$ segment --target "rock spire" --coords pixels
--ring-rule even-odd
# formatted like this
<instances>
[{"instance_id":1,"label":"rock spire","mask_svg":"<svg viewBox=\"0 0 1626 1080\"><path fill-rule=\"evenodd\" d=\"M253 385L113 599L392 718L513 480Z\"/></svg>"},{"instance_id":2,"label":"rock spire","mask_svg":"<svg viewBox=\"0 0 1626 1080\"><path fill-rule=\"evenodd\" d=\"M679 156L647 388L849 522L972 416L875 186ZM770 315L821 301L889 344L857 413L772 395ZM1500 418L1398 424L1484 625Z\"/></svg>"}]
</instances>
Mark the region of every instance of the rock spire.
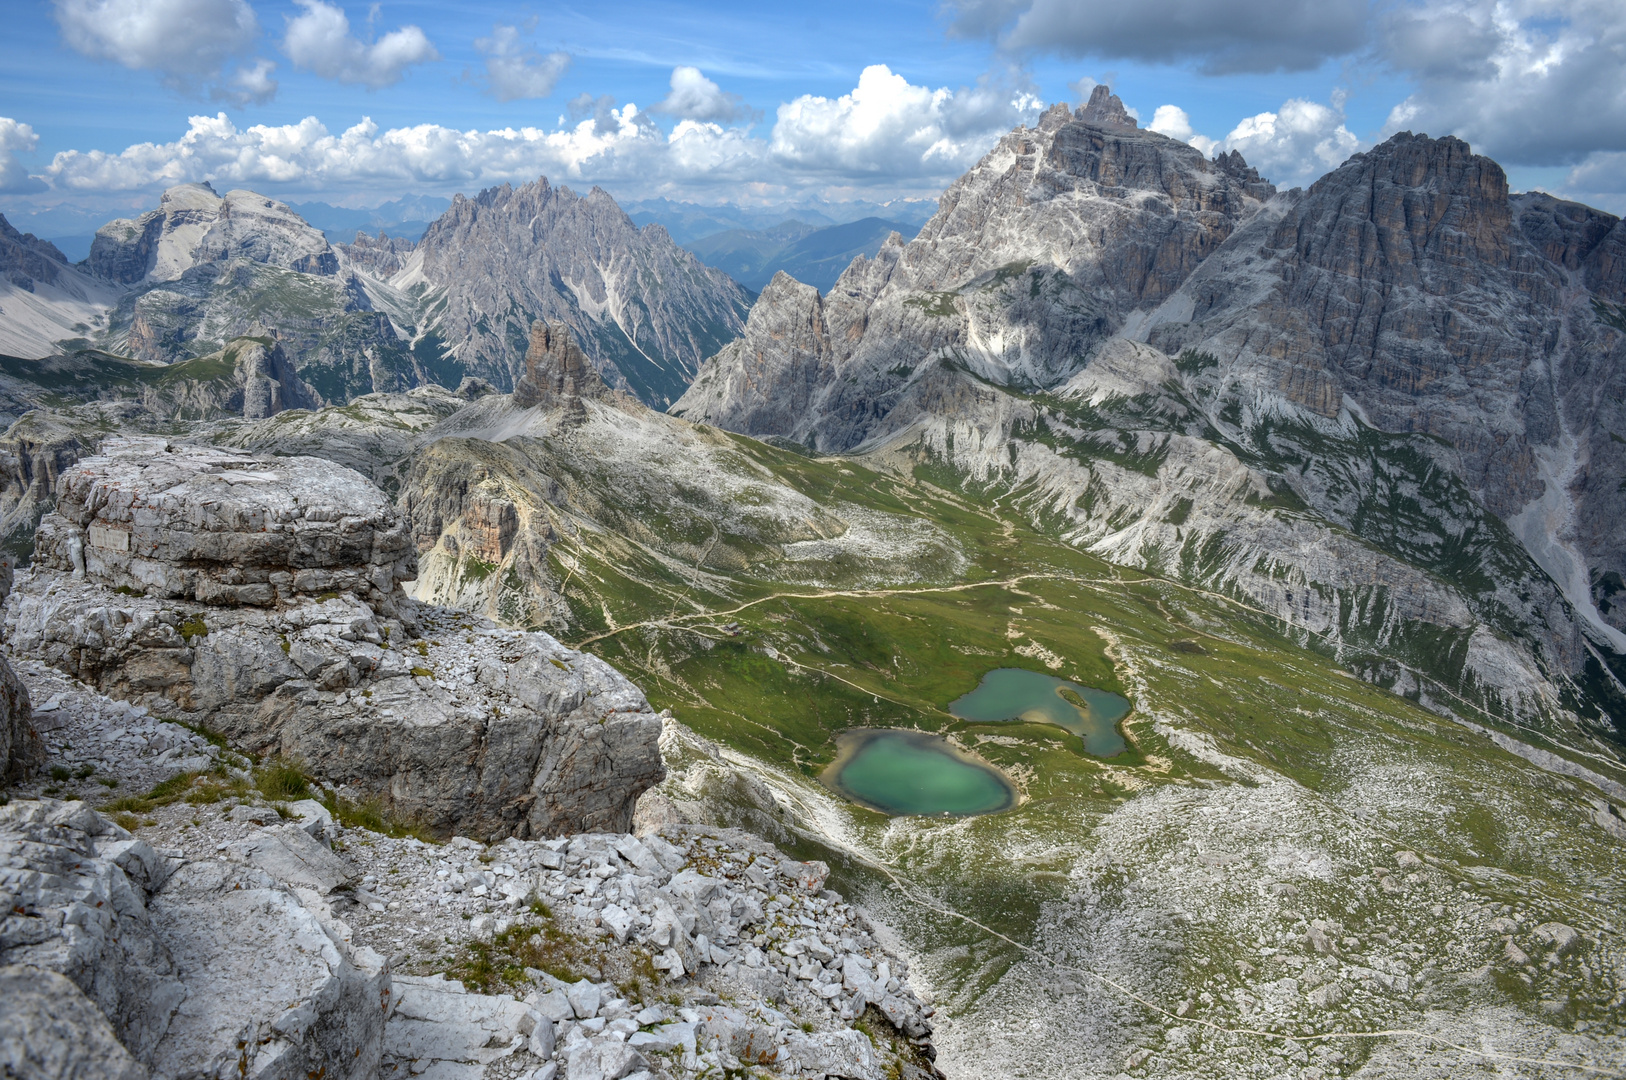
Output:
<instances>
[{"instance_id":1,"label":"rock spire","mask_svg":"<svg viewBox=\"0 0 1626 1080\"><path fill-rule=\"evenodd\" d=\"M539 406L548 409L561 408L579 418L586 418L582 398L598 398L608 393L609 388L577 343L569 327L561 321L547 322L538 319L532 324L528 347L513 393L514 404L524 408Z\"/></svg>"}]
</instances>

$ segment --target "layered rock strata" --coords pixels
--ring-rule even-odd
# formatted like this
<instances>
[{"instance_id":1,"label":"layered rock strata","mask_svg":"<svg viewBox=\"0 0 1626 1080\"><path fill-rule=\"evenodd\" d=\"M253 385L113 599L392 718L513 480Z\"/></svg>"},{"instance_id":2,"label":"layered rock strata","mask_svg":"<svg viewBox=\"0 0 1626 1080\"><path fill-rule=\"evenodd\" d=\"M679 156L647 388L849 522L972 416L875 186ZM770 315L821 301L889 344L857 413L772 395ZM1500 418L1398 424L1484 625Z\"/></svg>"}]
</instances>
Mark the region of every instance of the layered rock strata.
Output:
<instances>
[{"instance_id":1,"label":"layered rock strata","mask_svg":"<svg viewBox=\"0 0 1626 1080\"><path fill-rule=\"evenodd\" d=\"M6 1075L176 1078L229 1075L270 1080L317 1075L359 1079L377 1074L390 984L386 965L374 952L346 944L344 928L317 915L324 905L314 892L302 896L257 869L218 859L185 860L179 852L161 852L81 804L45 800L0 806L0 889L7 906L0 937L0 981L28 988L19 1000L7 995Z\"/></svg>"},{"instance_id":2,"label":"layered rock strata","mask_svg":"<svg viewBox=\"0 0 1626 1080\"><path fill-rule=\"evenodd\" d=\"M479 836L539 835L629 827L636 796L660 779L659 720L637 688L599 659L569 650L545 634L498 631L459 614L428 611L426 623L397 585L412 563L406 534L376 488L350 470L313 459L262 459L156 440L125 440L62 476L56 513L42 523L37 567L23 576L8 609L7 640L14 654L39 659L109 694L210 725L250 752L291 758L356 802L373 800L434 830L471 832Z\"/></svg>"}]
</instances>

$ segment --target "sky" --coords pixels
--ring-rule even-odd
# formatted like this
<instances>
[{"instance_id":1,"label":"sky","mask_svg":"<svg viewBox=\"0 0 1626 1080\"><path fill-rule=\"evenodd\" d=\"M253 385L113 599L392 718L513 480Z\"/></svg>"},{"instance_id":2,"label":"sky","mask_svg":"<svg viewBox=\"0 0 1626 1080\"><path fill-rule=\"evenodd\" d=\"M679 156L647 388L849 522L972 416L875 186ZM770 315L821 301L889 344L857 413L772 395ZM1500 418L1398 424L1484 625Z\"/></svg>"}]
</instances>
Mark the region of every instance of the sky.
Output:
<instances>
[{"instance_id":1,"label":"sky","mask_svg":"<svg viewBox=\"0 0 1626 1080\"><path fill-rule=\"evenodd\" d=\"M367 208L407 194L447 195L544 176L582 191L597 183L623 201L651 198L742 205L934 197L1016 125L1033 122L1048 103L1080 103L1097 83L1108 83L1143 124L1213 154L1236 149L1279 187L1301 186L1401 129L1461 137L1505 166L1515 191L1539 188L1618 212L1626 210L1626 0L996 0L665 3L641 0L562 4L312 0L0 0L0 213L62 230L153 207L165 186L194 180L285 198Z\"/></svg>"}]
</instances>

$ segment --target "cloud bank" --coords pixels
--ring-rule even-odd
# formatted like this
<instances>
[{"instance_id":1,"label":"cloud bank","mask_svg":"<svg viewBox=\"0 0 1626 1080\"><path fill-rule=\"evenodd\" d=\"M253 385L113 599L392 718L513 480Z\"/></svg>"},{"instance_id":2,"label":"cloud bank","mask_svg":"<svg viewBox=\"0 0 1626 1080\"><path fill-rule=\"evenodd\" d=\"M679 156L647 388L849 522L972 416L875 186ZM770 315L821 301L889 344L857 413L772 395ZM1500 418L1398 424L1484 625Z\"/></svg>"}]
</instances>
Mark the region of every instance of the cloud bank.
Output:
<instances>
[{"instance_id":1,"label":"cloud bank","mask_svg":"<svg viewBox=\"0 0 1626 1080\"><path fill-rule=\"evenodd\" d=\"M1308 70L1330 58L1346 55L1362 47L1368 35L1370 0L1139 0L1135 3L1091 3L1078 0L949 0L950 32L960 36L996 39L1002 48L1013 53L1109 58L1154 63L1194 61L1208 74Z\"/></svg>"},{"instance_id":2,"label":"cloud bank","mask_svg":"<svg viewBox=\"0 0 1626 1080\"><path fill-rule=\"evenodd\" d=\"M985 86L954 91L913 85L881 64L865 70L853 92L835 99L806 95L781 106L769 138L707 120L684 119L664 133L633 103L616 108L612 99L585 99L574 121L554 130L530 127L462 131L432 124L382 130L368 118L336 134L313 116L296 124L238 126L225 114L192 116L187 131L172 143L139 143L119 152L69 151L58 153L44 172L53 187L62 192L105 193L145 190L193 180L272 189L325 190L411 184L443 188L528 180L540 174L567 183L616 183L621 189L649 194L706 187L800 190L818 186L868 184L933 194L976 160L1011 126L1036 117L1040 104L1033 96Z\"/></svg>"}]
</instances>

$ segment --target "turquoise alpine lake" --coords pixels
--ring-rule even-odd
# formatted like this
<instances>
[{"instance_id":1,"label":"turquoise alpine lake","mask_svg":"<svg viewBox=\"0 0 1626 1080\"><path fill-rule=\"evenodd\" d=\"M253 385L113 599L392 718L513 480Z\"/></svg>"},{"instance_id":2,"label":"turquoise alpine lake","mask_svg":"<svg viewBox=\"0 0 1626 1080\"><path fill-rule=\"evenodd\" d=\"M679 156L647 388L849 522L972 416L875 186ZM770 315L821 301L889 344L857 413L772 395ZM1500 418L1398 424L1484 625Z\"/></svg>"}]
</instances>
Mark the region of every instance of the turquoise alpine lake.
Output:
<instances>
[{"instance_id":1,"label":"turquoise alpine lake","mask_svg":"<svg viewBox=\"0 0 1626 1080\"><path fill-rule=\"evenodd\" d=\"M1025 669L1002 668L988 672L976 689L949 704L949 713L962 719L984 722L1019 720L1053 723L1082 738L1087 752L1098 757L1114 757L1127 747L1116 725L1131 710L1131 702L1118 695Z\"/></svg>"},{"instance_id":2,"label":"turquoise alpine lake","mask_svg":"<svg viewBox=\"0 0 1626 1080\"><path fill-rule=\"evenodd\" d=\"M825 774L826 783L838 793L860 804L893 816L918 815L965 816L992 813L1010 808L1016 801L1016 790L998 770L956 749L943 738L915 731L896 729L857 729L838 736L838 758Z\"/></svg>"}]
</instances>

